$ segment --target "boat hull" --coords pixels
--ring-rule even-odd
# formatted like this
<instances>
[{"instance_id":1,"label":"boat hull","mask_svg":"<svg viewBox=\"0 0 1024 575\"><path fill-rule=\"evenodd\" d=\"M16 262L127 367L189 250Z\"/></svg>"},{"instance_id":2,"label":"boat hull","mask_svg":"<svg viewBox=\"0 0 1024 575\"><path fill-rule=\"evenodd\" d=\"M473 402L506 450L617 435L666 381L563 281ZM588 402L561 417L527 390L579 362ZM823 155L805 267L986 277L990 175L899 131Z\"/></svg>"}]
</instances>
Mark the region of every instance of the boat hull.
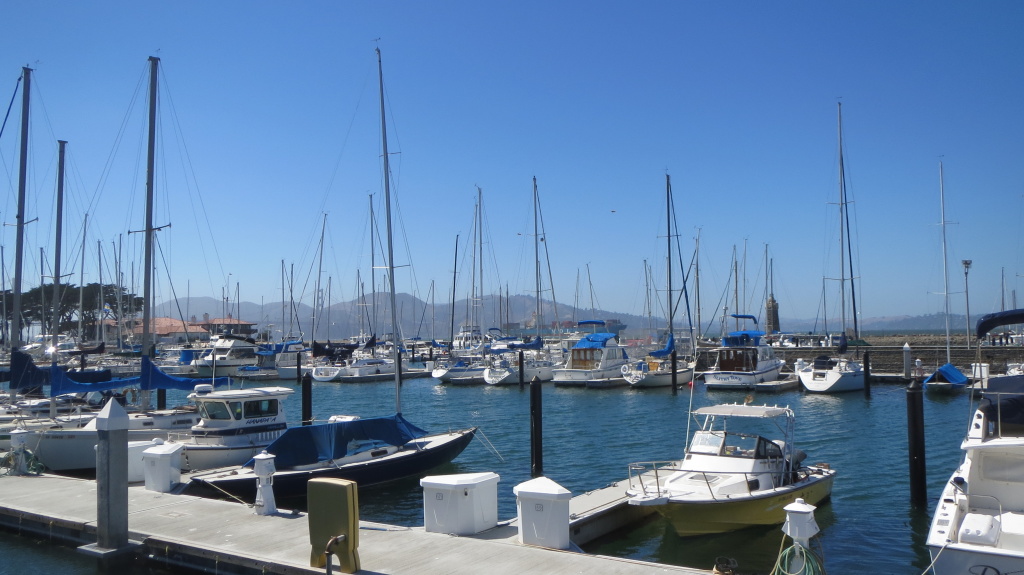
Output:
<instances>
[{"instance_id":1,"label":"boat hull","mask_svg":"<svg viewBox=\"0 0 1024 575\"><path fill-rule=\"evenodd\" d=\"M786 520L785 506L801 497L807 504L816 505L830 497L835 472L828 471L820 475L812 475L802 482L784 487L731 498L688 500L682 497L669 499L667 503L656 506L656 510L669 521L679 535L685 537L729 532L748 527L781 524Z\"/></svg>"},{"instance_id":2,"label":"boat hull","mask_svg":"<svg viewBox=\"0 0 1024 575\"><path fill-rule=\"evenodd\" d=\"M863 390L865 386L864 370L852 371L841 371L831 370L821 371L807 368L798 372L801 384L808 392L817 393L838 393Z\"/></svg>"},{"instance_id":3,"label":"boat hull","mask_svg":"<svg viewBox=\"0 0 1024 575\"><path fill-rule=\"evenodd\" d=\"M471 443L476 427L451 432L426 436L411 442L397 452L375 459L345 465L329 466L306 470L279 470L273 477L274 497L280 500L305 500L308 480L316 478L338 478L350 480L363 487L423 474L456 458ZM219 496L227 493L251 502L256 497L257 479L249 468L222 471L192 477L185 493Z\"/></svg>"},{"instance_id":4,"label":"boat hull","mask_svg":"<svg viewBox=\"0 0 1024 575\"><path fill-rule=\"evenodd\" d=\"M705 387L709 389L755 389L756 384L774 381L778 379L781 372L782 364L764 370L749 372L736 372L710 371L703 374Z\"/></svg>"}]
</instances>

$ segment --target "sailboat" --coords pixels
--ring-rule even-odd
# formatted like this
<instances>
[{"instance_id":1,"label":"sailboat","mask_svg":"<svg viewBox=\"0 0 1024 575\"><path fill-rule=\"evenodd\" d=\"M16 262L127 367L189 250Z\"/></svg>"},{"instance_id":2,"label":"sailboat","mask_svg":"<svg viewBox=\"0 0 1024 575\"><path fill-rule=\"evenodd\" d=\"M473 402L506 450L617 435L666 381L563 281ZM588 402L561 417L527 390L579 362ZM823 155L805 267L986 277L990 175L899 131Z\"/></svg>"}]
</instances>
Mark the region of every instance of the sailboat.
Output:
<instances>
[{"instance_id":1,"label":"sailboat","mask_svg":"<svg viewBox=\"0 0 1024 575\"><path fill-rule=\"evenodd\" d=\"M939 165L940 185L940 212L942 231L942 250L943 260L945 320L946 350L946 363L940 367L923 382L924 389L929 392L950 393L964 389L967 384L967 377L956 368L951 362L950 337L949 296L945 227L946 223L945 216L943 176L943 168L941 160Z\"/></svg>"},{"instance_id":2,"label":"sailboat","mask_svg":"<svg viewBox=\"0 0 1024 575\"><path fill-rule=\"evenodd\" d=\"M305 497L307 481L314 478L342 478L352 480L363 486L386 482L424 473L457 457L474 437L477 427L431 434L407 421L401 414L401 369L394 373L396 414L389 416L360 419L353 416L332 418L327 423L289 428L266 448L266 453L275 455L274 487L276 496L282 499L301 499ZM257 490L257 477L254 472L255 460L251 460L240 468L228 468L192 476L188 490L217 495L228 493L253 500ZM387 147L381 54L377 48L379 79L381 125L388 247L388 278L392 324L397 342L401 341L396 302L390 192L389 156ZM401 366L401 345L392 345L392 358L395 365Z\"/></svg>"},{"instance_id":3,"label":"sailboat","mask_svg":"<svg viewBox=\"0 0 1024 575\"><path fill-rule=\"evenodd\" d=\"M846 321L846 259L849 263L851 301L854 326L853 335L855 339L859 337L857 326L853 268L852 263L853 259L849 244L849 222L843 158L841 101L838 105L839 208L840 248L840 300L842 332L835 356L819 356L808 364L799 359L794 368L803 386L807 391L817 393L832 393L861 390L865 387L864 369L860 363L848 357L848 341Z\"/></svg>"},{"instance_id":4,"label":"sailboat","mask_svg":"<svg viewBox=\"0 0 1024 575\"><path fill-rule=\"evenodd\" d=\"M672 289L672 244L674 237L672 231L673 202L670 178L666 173L667 239L667 284L668 318L667 342L664 348L649 353L647 358L638 362L624 365L621 369L625 380L633 387L661 387L678 385L678 382L692 383L694 368L693 363L678 360L675 347L674 318L675 301Z\"/></svg>"},{"instance_id":5,"label":"sailboat","mask_svg":"<svg viewBox=\"0 0 1024 575\"><path fill-rule=\"evenodd\" d=\"M541 336L542 324L541 276L540 269L539 244L541 240L538 223L539 217L539 201L536 176L533 182L535 281L535 308L534 324L536 332L534 340L526 343L509 343L504 351L492 345L490 362L484 370L483 377L485 382L492 385L511 384L535 381L550 381L553 377L553 370L558 364L550 358L549 350L545 349L543 340ZM520 377L517 352L521 352L523 356L522 377Z\"/></svg>"}]
</instances>

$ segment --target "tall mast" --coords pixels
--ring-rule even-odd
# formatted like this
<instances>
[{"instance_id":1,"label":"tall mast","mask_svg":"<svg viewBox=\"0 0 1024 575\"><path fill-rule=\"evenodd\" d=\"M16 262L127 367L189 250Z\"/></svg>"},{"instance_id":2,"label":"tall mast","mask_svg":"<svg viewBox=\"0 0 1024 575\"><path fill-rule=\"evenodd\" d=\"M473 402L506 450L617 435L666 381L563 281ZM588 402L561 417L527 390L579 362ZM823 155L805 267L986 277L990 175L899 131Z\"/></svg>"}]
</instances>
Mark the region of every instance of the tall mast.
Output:
<instances>
[{"instance_id":1,"label":"tall mast","mask_svg":"<svg viewBox=\"0 0 1024 575\"><path fill-rule=\"evenodd\" d=\"M534 175L533 180L534 235L535 276L535 296L536 312L535 325L537 338L541 337L542 310L541 299L541 275L539 253L539 248L538 205L538 195L536 178Z\"/></svg>"},{"instance_id":2,"label":"tall mast","mask_svg":"<svg viewBox=\"0 0 1024 575\"><path fill-rule=\"evenodd\" d=\"M63 201L64 189L64 178L66 141L58 140L58 166L56 212L54 269L53 284L52 320L53 324L52 333L52 341L53 351L51 355L51 368L57 367L60 321L59 323L60 301L60 276ZM50 402L50 418L56 418L57 412L56 400Z\"/></svg>"},{"instance_id":3,"label":"tall mast","mask_svg":"<svg viewBox=\"0 0 1024 575\"><path fill-rule=\"evenodd\" d=\"M84 307L84 273L85 251L88 215L87 212L84 216L83 225L82 250L81 258L82 264L80 267L79 311L78 312L78 337L84 341L84 327L83 323Z\"/></svg>"},{"instance_id":4,"label":"tall mast","mask_svg":"<svg viewBox=\"0 0 1024 575\"><path fill-rule=\"evenodd\" d=\"M157 81L159 58L149 56L150 68L149 107L149 128L147 148L146 206L144 235L144 252L143 321L141 338L142 348L141 353L143 368L141 375L144 390L150 388L149 371L146 367L150 357L151 334L150 329L152 300L153 238L153 214L154 204L156 115L157 109ZM144 391L142 396L143 408L149 408L148 391Z\"/></svg>"},{"instance_id":5,"label":"tall mast","mask_svg":"<svg viewBox=\"0 0 1024 575\"><path fill-rule=\"evenodd\" d=\"M840 298L841 326L844 334L846 330L846 312L845 283L846 279L845 272L845 252L846 246L844 225L846 205L844 168L842 148L842 134L841 101L838 104L838 150L839 184L839 213L840 217L839 224L840 232L839 236L840 240Z\"/></svg>"},{"instance_id":6,"label":"tall mast","mask_svg":"<svg viewBox=\"0 0 1024 575\"><path fill-rule=\"evenodd\" d=\"M944 307L946 339L946 358L948 364L951 360L950 339L949 296L949 291L947 262L946 225L944 201L943 166L941 160L939 165L940 185L940 210L942 238L943 271L944 287Z\"/></svg>"},{"instance_id":7,"label":"tall mast","mask_svg":"<svg viewBox=\"0 0 1024 575\"><path fill-rule=\"evenodd\" d=\"M11 337L12 349L17 350L22 344L22 283L24 239L25 211L27 176L27 163L30 107L31 77L32 68L23 67L23 79L20 158L19 163L18 198L16 218L16 241L15 266L12 293L13 319ZM12 381L11 390L12 400L16 390L16 384Z\"/></svg>"},{"instance_id":8,"label":"tall mast","mask_svg":"<svg viewBox=\"0 0 1024 575\"><path fill-rule=\"evenodd\" d=\"M672 288L672 269L671 265L672 255L672 227L671 223L672 207L672 194L671 189L670 176L666 173L666 207L667 229L667 290L668 312L668 332L670 336L674 333L674 302Z\"/></svg>"},{"instance_id":9,"label":"tall mast","mask_svg":"<svg viewBox=\"0 0 1024 575\"><path fill-rule=\"evenodd\" d=\"M395 339L392 346L393 358L395 365L395 395L396 413L401 414L400 390L401 380L401 356L400 352L401 338L398 321L395 290L393 244L392 235L392 220L390 195L389 162L386 133L383 75L380 51L377 47L376 52L378 59L381 131L386 211L386 227L388 243L388 276L392 325Z\"/></svg>"}]
</instances>

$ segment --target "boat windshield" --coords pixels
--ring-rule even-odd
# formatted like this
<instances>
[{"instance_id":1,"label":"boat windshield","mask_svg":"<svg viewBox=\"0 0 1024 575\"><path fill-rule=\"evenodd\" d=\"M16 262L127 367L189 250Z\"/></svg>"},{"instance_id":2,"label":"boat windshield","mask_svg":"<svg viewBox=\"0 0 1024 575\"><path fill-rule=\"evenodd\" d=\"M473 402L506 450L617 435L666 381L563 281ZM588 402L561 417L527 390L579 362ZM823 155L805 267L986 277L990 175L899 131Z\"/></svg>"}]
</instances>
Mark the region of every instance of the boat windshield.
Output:
<instances>
[{"instance_id":1,"label":"boat windshield","mask_svg":"<svg viewBox=\"0 0 1024 575\"><path fill-rule=\"evenodd\" d=\"M699 453L715 455L719 454L725 438L725 434L721 432L698 431L694 436L690 446L690 453Z\"/></svg>"},{"instance_id":2,"label":"boat windshield","mask_svg":"<svg viewBox=\"0 0 1024 575\"><path fill-rule=\"evenodd\" d=\"M200 415L203 419L220 420L227 420L231 419L231 414L226 404L222 402L213 402L205 401L198 404Z\"/></svg>"}]
</instances>

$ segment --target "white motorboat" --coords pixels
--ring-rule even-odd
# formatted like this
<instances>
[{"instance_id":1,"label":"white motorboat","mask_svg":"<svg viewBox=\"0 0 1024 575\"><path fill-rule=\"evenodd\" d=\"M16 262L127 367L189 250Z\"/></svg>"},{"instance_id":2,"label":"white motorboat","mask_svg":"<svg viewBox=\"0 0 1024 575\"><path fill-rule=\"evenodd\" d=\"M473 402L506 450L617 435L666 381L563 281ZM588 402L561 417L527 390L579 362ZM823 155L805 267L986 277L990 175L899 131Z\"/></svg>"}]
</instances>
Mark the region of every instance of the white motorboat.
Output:
<instances>
[{"instance_id":1,"label":"white motorboat","mask_svg":"<svg viewBox=\"0 0 1024 575\"><path fill-rule=\"evenodd\" d=\"M823 464L804 466L805 453L794 446L794 412L788 407L727 404L701 408L693 412L695 418L702 418L682 461L630 463L627 493L631 505L652 506L669 521L680 537L726 532L753 526L780 524L786 519L783 507L798 497L815 506L830 496L836 471ZM758 434L762 428L772 428L781 435L773 440Z\"/></svg>"},{"instance_id":2,"label":"white motorboat","mask_svg":"<svg viewBox=\"0 0 1024 575\"><path fill-rule=\"evenodd\" d=\"M749 330L733 331L721 339L722 345L711 352L713 357L711 369L703 373L705 387L709 389L755 389L757 384L776 381L785 362L776 356L772 347L760 340L765 334L761 331ZM753 317L740 315L735 317L748 318Z\"/></svg>"},{"instance_id":3,"label":"white motorboat","mask_svg":"<svg viewBox=\"0 0 1024 575\"><path fill-rule=\"evenodd\" d=\"M167 441L184 445L182 467L187 470L202 470L243 464L280 436L287 427L287 420L281 402L294 393L294 389L282 387L264 387L215 391L208 385L199 385L188 398L195 402L201 420L187 431L167 433Z\"/></svg>"},{"instance_id":4,"label":"white motorboat","mask_svg":"<svg viewBox=\"0 0 1024 575\"><path fill-rule=\"evenodd\" d=\"M628 384L622 374L621 368L629 362L626 346L620 345L615 333L593 333L584 335L570 350L570 354L564 366L553 370L553 381L557 386L606 387L624 386Z\"/></svg>"},{"instance_id":5,"label":"white motorboat","mask_svg":"<svg viewBox=\"0 0 1024 575\"><path fill-rule=\"evenodd\" d=\"M258 352L261 348L252 338L231 334L220 334L211 337L210 346L201 356L193 359L192 364L196 371L198 377L207 377L238 376L242 367L257 366L259 362Z\"/></svg>"},{"instance_id":6,"label":"white motorboat","mask_svg":"<svg viewBox=\"0 0 1024 575\"><path fill-rule=\"evenodd\" d=\"M961 444L963 459L940 495L926 541L932 559L931 572L935 575L957 575L965 573L1007 574L1024 572L1024 475L1021 471L1024 467L1024 374L990 377L982 398L969 423L966 437ZM1024 310L1010 310L986 315L977 322L978 342L994 327L1024 322Z\"/></svg>"}]
</instances>

